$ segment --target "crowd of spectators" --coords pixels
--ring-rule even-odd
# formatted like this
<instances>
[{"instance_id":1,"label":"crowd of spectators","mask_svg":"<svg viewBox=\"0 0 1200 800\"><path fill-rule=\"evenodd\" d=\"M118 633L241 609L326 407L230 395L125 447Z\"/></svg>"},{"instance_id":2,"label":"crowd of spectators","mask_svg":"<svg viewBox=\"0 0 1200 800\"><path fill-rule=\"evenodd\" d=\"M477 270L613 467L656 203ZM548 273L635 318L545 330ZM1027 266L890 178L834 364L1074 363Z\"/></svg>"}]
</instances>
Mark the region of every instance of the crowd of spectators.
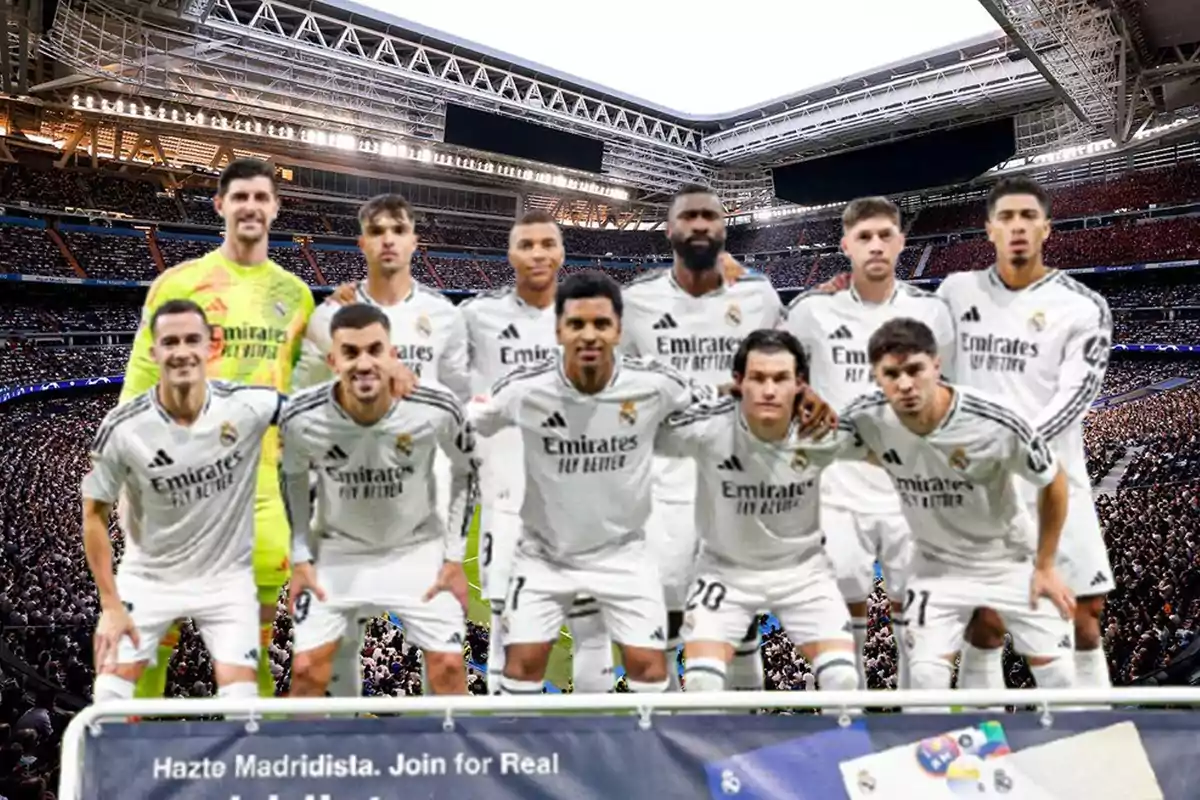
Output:
<instances>
[{"instance_id":1,"label":"crowd of spectators","mask_svg":"<svg viewBox=\"0 0 1200 800\"><path fill-rule=\"evenodd\" d=\"M0 714L0 761L13 766L12 778L0 778L0 796L35 797L53 782L56 743L71 712L87 701L90 690L89 633L96 614L96 599L83 557L78 530L79 479L86 466L86 446L99 420L116 399L111 391L25 400L0 407L0 441L5 442L5 458L0 460L0 486L6 497L0 508L0 617L5 655L27 667L17 672L0 657L0 686L5 702ZM1142 448L1143 458L1128 467L1119 492L1097 498L1119 582L1104 620L1113 678L1123 684L1162 666L1173 653L1190 643L1200 605L1200 583L1195 570L1200 502L1200 451L1196 445L1194 410L1200 403L1200 391L1189 385L1094 412L1086 423L1089 453L1107 452L1108 448ZM362 654L364 690L369 695L414 695L422 692L420 656L397 627L382 617L371 624ZM896 651L888 622L889 606L878 584L871 601L871 631L864 663L872 689L895 687ZM214 693L210 663L194 631L186 626L168 677L168 696L208 696ZM1145 362L1130 358L1114 360L1102 395L1114 396L1173 377L1193 377L1198 370L1182 357ZM815 677L781 632L773 628L764 636L765 681L771 689L813 689ZM486 629L471 624L464 653L472 692L483 693L488 650ZM271 650L278 689L289 686L289 622L282 605ZM1017 660L1009 660L1010 680L1016 686L1028 681L1028 673ZM114 524L111 534L119 554L122 536Z\"/></svg>"}]
</instances>

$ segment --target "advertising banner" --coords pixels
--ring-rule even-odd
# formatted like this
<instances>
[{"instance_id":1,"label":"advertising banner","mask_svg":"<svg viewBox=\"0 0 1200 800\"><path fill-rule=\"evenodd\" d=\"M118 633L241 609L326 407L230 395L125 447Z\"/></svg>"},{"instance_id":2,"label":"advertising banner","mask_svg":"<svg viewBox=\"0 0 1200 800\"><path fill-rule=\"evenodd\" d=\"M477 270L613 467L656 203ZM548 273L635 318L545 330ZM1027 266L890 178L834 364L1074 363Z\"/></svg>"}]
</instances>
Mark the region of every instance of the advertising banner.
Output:
<instances>
[{"instance_id":1,"label":"advertising banner","mask_svg":"<svg viewBox=\"0 0 1200 800\"><path fill-rule=\"evenodd\" d=\"M1179 800L1196 797L1200 779L1200 718L1188 711L1057 712L1050 721L1035 713L979 715L889 714L862 716L843 726L835 716L799 715L695 714L655 715L645 727L635 715L456 717L451 725L436 717L259 722L254 731L236 722L151 722L134 725L108 723L84 742L83 799L102 800L123 797L159 800L387 800L391 798L434 798L441 800L668 800L672 798L762 800L870 800L1004 797L1013 800Z\"/></svg>"}]
</instances>

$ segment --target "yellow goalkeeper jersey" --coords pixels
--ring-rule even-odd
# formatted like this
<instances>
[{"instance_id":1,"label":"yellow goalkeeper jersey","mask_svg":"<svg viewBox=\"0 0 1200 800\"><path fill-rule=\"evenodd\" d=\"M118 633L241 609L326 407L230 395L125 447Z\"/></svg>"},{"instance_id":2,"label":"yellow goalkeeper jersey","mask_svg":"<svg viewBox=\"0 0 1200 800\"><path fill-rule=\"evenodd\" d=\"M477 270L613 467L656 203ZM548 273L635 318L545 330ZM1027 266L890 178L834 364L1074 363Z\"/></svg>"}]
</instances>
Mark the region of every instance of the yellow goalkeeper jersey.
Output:
<instances>
[{"instance_id":1,"label":"yellow goalkeeper jersey","mask_svg":"<svg viewBox=\"0 0 1200 800\"><path fill-rule=\"evenodd\" d=\"M192 300L204 310L220 346L208 365L208 377L246 384L271 387L286 393L314 305L310 288L298 277L269 260L254 266L237 265L215 250L200 258L168 269L150 287L124 379L120 404L147 392L159 379L159 368L149 354L153 339L149 323L157 307L173 299ZM260 590L260 602L270 603L289 574L290 536L276 477L281 448L276 428L271 428L264 438L256 491L254 571Z\"/></svg>"},{"instance_id":2,"label":"yellow goalkeeper jersey","mask_svg":"<svg viewBox=\"0 0 1200 800\"><path fill-rule=\"evenodd\" d=\"M208 377L250 385L267 386L286 393L290 385L292 373L314 303L309 287L298 277L270 260L251 266L236 264L215 250L200 258L168 269L150 287L126 372L120 399L121 404L147 391L159 378L158 366L149 355L153 339L148 323L157 308L169 300L189 299L203 308L220 344L219 352L208 364Z\"/></svg>"}]
</instances>

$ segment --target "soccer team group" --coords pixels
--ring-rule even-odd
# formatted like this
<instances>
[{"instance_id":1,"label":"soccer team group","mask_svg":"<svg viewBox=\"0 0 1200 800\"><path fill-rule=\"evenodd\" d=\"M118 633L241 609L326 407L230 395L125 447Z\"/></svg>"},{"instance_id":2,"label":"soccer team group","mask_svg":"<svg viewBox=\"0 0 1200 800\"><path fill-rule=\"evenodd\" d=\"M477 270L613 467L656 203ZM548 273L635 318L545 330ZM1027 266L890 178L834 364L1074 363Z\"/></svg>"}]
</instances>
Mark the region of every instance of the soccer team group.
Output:
<instances>
[{"instance_id":1,"label":"soccer team group","mask_svg":"<svg viewBox=\"0 0 1200 800\"><path fill-rule=\"evenodd\" d=\"M492 611L488 682L491 693L541 693L550 652L565 622L572 635L575 692L611 691L615 644L634 693L762 688L757 616L773 612L826 691L862 688L868 600L879 563L888 592L903 689L948 689L957 664L959 688L1003 688L1002 654L1006 633L1041 687L1110 685L1098 620L1113 579L1085 469L1081 424L1104 379L1113 325L1105 299L1042 262L1051 219L1047 194L1028 178L1002 180L989 195L986 228L996 252L992 268L951 275L931 294L895 278L904 241L898 209L884 198L859 198L844 209L842 246L853 270L783 306L770 283L727 256L723 205L710 190L685 186L671 202L667 231L675 263L621 286L599 271L559 276L565 257L561 232L550 216L530 212L511 228L508 255L516 285L456 305L411 277L417 242L412 208L397 195L368 200L359 214L367 276L315 309L309 287L268 259L268 235L280 203L271 167L241 159L221 173L214 205L226 228L218 250L165 271L150 289L119 403L99 425L82 489L85 551L103 604L95 635L95 702L161 695L179 623L191 618L211 653L221 697L274 695L268 650L279 591L286 582L294 633L291 695L361 694L360 654L366 622L383 611L394 613L424 657L425 680L432 693L464 693L467 530L480 503L480 578ZM115 509L125 538L120 570L114 570L109 521ZM673 656L684 645L682 680Z\"/></svg>"}]
</instances>

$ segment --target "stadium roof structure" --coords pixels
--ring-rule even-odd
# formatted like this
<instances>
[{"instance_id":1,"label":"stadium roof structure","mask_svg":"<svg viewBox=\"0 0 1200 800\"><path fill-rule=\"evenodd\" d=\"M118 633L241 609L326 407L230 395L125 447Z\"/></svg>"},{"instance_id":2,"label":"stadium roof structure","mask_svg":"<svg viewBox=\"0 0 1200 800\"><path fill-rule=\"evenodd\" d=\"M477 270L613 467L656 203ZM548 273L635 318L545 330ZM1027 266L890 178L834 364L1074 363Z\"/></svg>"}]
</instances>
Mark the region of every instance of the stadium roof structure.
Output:
<instances>
[{"instance_id":1,"label":"stadium roof structure","mask_svg":"<svg viewBox=\"0 0 1200 800\"><path fill-rule=\"evenodd\" d=\"M269 126L310 126L326 135L440 146L449 102L604 140L603 172L594 180L623 189L608 198L652 207L684 182L709 183L732 205L745 210L774 204L773 167L999 117L1016 117L1017 155L1030 156L1107 138L1124 147L1144 126L1168 122L1200 105L1200 15L1194 13L1196 0L979 0L1005 32L869 71L721 118L701 119L672 112L577 78L340 0L57 0L17 0L17 13L3 12L8 38L0 37L3 93L51 104L83 89L202 109ZM53 76L36 57L39 50L53 59ZM371 156L381 151L377 143L358 149ZM162 115L143 124L169 125Z\"/></svg>"}]
</instances>

